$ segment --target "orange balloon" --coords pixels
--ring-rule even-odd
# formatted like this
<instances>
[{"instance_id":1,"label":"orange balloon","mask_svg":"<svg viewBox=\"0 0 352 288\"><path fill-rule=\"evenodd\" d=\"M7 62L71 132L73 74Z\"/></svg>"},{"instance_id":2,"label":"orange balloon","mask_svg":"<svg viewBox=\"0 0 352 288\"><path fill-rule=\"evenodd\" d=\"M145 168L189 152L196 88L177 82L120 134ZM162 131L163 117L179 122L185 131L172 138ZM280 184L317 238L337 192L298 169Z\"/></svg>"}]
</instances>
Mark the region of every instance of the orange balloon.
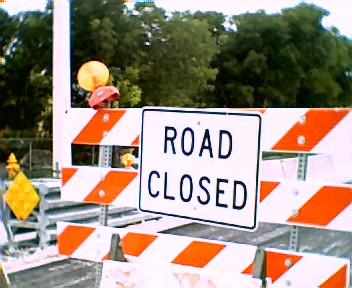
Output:
<instances>
[{"instance_id":1,"label":"orange balloon","mask_svg":"<svg viewBox=\"0 0 352 288\"><path fill-rule=\"evenodd\" d=\"M88 91L93 91L99 87L104 86L105 86L109 79L109 71L106 65L98 61L89 61L82 65L78 72L77 79L80 86L84 89Z\"/></svg>"}]
</instances>

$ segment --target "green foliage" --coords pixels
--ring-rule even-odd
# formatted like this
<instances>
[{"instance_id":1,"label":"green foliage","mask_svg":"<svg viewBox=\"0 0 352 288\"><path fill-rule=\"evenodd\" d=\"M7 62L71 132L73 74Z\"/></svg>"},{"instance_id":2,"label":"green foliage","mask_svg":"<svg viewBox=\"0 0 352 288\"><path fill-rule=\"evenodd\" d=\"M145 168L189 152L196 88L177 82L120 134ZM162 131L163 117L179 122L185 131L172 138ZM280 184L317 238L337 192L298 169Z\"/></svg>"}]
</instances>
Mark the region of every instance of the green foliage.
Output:
<instances>
[{"instance_id":1,"label":"green foliage","mask_svg":"<svg viewBox=\"0 0 352 288\"><path fill-rule=\"evenodd\" d=\"M205 105L204 97L211 88L207 82L214 79L218 70L210 67L210 62L212 58L218 50L216 44L212 41L211 34L208 30L208 24L202 21L190 18L189 15L175 14L172 18L160 24L158 34L154 36L152 35L148 41L148 66L144 66L141 70L141 77L143 81L141 85L143 93L143 105L177 106L186 107L201 107Z\"/></svg>"},{"instance_id":2,"label":"green foliage","mask_svg":"<svg viewBox=\"0 0 352 288\"><path fill-rule=\"evenodd\" d=\"M16 30L8 28L7 32L12 31L11 37L7 35L5 38L11 39L4 48L5 64L1 67L2 81L2 91L0 99L1 108L0 123L1 128L7 127L12 130L38 130L37 124L43 120L46 108L50 102L52 90L52 80L51 76L52 62L52 15L48 13L34 12L27 12L13 17L9 26L16 27Z\"/></svg>"},{"instance_id":3,"label":"green foliage","mask_svg":"<svg viewBox=\"0 0 352 288\"><path fill-rule=\"evenodd\" d=\"M137 84L139 79L139 70L132 67L127 67L123 72L120 68L114 67L110 67L110 77L109 84L117 87L121 95L119 100L115 103L114 103L113 107L126 108L136 107L141 101L141 96L142 92Z\"/></svg>"},{"instance_id":4,"label":"green foliage","mask_svg":"<svg viewBox=\"0 0 352 288\"><path fill-rule=\"evenodd\" d=\"M267 15L262 11L252 14L245 14L233 18L238 30L230 34L228 42L222 49L220 54L214 59L213 66L219 69L216 81L216 102L218 106L237 107L321 107L347 106L351 104L351 85L344 75L346 68L351 61L351 42L335 33L325 30L321 23L323 17L327 15L326 11L311 5L301 4L294 8L283 10L281 14Z\"/></svg>"}]
</instances>

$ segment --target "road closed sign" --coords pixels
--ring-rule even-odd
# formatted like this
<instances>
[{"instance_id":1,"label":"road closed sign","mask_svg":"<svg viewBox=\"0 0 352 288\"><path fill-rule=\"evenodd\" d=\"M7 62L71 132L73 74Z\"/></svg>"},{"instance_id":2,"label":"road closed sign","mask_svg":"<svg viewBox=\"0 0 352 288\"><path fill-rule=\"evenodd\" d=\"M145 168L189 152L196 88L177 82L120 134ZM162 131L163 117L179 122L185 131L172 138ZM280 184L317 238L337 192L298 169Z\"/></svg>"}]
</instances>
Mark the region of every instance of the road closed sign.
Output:
<instances>
[{"instance_id":1,"label":"road closed sign","mask_svg":"<svg viewBox=\"0 0 352 288\"><path fill-rule=\"evenodd\" d=\"M203 222L253 231L257 228L257 212L259 192L259 176L261 116L255 113L247 112L227 112L195 109L189 110L165 108L145 108L142 113L142 129L140 145L140 188L139 207L141 211L185 218Z\"/></svg>"}]
</instances>

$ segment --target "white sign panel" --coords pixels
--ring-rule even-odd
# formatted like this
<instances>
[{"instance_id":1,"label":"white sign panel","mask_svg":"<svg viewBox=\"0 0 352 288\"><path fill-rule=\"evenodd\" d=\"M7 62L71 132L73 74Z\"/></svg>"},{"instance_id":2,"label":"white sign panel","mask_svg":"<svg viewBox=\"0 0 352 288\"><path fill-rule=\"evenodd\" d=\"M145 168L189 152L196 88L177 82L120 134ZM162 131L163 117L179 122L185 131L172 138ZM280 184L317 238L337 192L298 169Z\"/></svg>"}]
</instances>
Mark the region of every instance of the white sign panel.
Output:
<instances>
[{"instance_id":1,"label":"white sign panel","mask_svg":"<svg viewBox=\"0 0 352 288\"><path fill-rule=\"evenodd\" d=\"M254 231L257 227L257 212L259 192L258 170L260 159L260 144L261 116L255 113L239 112L214 112L206 110L189 110L161 108L144 108L142 115L140 182L140 192L139 207L142 211L185 218Z\"/></svg>"}]
</instances>

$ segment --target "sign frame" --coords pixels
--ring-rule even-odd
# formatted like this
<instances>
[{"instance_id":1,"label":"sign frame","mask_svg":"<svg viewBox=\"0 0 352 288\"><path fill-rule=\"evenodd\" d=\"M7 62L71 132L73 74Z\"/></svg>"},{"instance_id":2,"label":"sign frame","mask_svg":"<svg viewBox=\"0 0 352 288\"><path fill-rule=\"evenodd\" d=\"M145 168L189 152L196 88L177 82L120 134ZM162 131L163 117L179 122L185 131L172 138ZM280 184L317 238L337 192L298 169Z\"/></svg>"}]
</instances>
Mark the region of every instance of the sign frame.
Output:
<instances>
[{"instance_id":1,"label":"sign frame","mask_svg":"<svg viewBox=\"0 0 352 288\"><path fill-rule=\"evenodd\" d=\"M139 152L140 151L139 159L140 157L139 198L139 203L138 207L140 211L159 215L176 217L194 221L205 224L218 226L228 228L233 228L246 231L253 232L258 228L258 212L260 187L259 172L262 152L261 147L262 115L258 112L246 111L236 111L228 109L189 109L161 107L155 108L143 108L142 115L142 123ZM222 221L193 217L171 213L162 212L144 208L142 204L142 189L144 173L143 172L144 153L145 117L145 113L149 112L155 112L166 113L170 112L174 113L210 115L229 116L252 117L258 117L258 128L257 147L256 159L255 192L254 210L253 221L253 225L246 225L229 223Z\"/></svg>"}]
</instances>

